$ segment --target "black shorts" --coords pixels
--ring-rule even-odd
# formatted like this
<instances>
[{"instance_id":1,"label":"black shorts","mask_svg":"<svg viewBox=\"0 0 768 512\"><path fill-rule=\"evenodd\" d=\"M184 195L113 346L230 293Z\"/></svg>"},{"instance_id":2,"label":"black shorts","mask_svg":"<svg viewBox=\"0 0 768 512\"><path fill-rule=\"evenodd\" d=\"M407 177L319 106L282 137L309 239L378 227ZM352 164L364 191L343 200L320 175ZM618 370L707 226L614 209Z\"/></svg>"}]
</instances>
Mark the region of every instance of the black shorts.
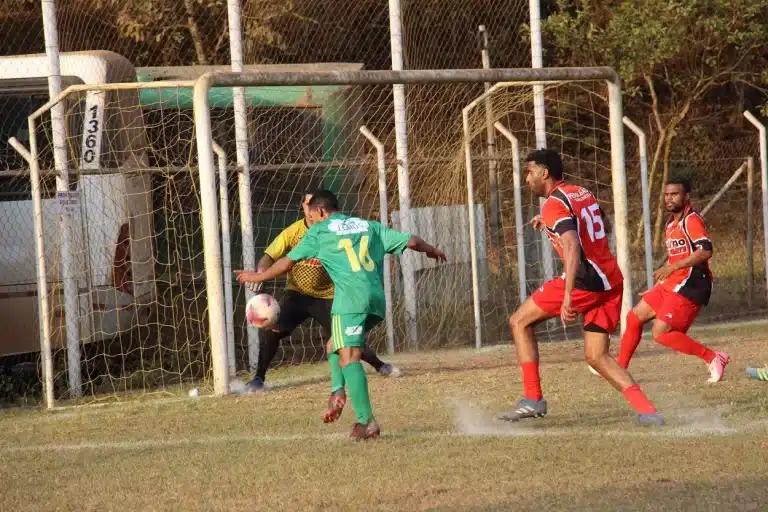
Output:
<instances>
[{"instance_id":1,"label":"black shorts","mask_svg":"<svg viewBox=\"0 0 768 512\"><path fill-rule=\"evenodd\" d=\"M280 314L277 323L273 329L287 336L307 319L311 317L321 325L323 337L327 340L331 337L331 310L334 299L328 299L316 298L302 294L294 290L287 290L282 298L280 302Z\"/></svg>"}]
</instances>

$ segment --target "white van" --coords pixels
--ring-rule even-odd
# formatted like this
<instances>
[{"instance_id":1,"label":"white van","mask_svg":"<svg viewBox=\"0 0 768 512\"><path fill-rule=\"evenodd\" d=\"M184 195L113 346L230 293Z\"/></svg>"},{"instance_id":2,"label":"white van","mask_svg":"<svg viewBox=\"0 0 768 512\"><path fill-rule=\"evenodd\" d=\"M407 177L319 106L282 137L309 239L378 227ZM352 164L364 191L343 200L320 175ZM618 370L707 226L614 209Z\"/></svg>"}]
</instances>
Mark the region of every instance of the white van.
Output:
<instances>
[{"instance_id":1,"label":"white van","mask_svg":"<svg viewBox=\"0 0 768 512\"><path fill-rule=\"evenodd\" d=\"M146 165L146 140L138 91L75 94L66 101L70 177L80 197L80 209L74 216L75 273L78 284L80 338L83 343L108 339L134 326L140 316L135 304L150 304L154 299L152 244L153 227L151 187L148 175L129 171ZM2 111L0 138L0 317L0 356L40 351L40 328L38 316L33 211L27 164L7 143L12 136L29 148L27 117L48 101L48 58L44 55L0 56L0 107ZM62 85L134 82L137 76L131 63L115 53L104 51L63 53L60 58ZM60 269L58 224L54 176L43 179L44 240L51 297L52 343L55 348L66 346ZM37 136L41 172L53 168L50 137ZM88 173L79 176L79 169L88 169Z\"/></svg>"}]
</instances>

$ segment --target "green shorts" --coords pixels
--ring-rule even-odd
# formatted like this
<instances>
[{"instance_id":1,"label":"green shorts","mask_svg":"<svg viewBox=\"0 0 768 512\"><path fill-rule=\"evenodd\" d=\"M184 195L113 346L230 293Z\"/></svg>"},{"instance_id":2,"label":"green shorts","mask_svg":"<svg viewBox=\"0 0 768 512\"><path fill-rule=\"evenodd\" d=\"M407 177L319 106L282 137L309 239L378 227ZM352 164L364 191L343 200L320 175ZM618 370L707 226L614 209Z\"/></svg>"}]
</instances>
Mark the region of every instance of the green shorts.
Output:
<instances>
[{"instance_id":1,"label":"green shorts","mask_svg":"<svg viewBox=\"0 0 768 512\"><path fill-rule=\"evenodd\" d=\"M357 313L355 314L344 314L340 315L332 314L331 322L332 326L332 348L334 352L346 347L354 347L361 348L365 343L365 334L383 320L379 316L366 313Z\"/></svg>"}]
</instances>

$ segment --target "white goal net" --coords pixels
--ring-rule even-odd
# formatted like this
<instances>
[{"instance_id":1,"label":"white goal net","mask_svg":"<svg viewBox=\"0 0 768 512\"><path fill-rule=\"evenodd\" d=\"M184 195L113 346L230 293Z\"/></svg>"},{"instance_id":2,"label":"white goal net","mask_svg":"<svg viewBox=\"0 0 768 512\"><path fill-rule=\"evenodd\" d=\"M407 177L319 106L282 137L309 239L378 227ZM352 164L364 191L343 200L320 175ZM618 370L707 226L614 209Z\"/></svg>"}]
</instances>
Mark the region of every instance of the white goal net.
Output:
<instances>
[{"instance_id":1,"label":"white goal net","mask_svg":"<svg viewBox=\"0 0 768 512\"><path fill-rule=\"evenodd\" d=\"M407 89L408 190L404 189L402 159L398 160L392 78L374 83L312 83L311 73L305 85L294 74L289 76L289 85L262 81L266 75L243 76L247 100L250 206L243 205L242 174L238 166L231 89L218 86L207 91L209 124L193 110L189 83L157 87L121 85L78 90L64 96L66 162L54 159L54 129L48 107L36 117L35 137L41 177L40 194L55 399L82 396L88 399L118 397L133 393L174 392L192 385L221 388L232 374L252 372L255 338L244 323L245 289L227 282L232 269L243 268L243 208L251 212L256 259L283 228L301 218L302 195L322 187L338 193L344 211L365 218L381 219L380 184L386 196L387 223L397 228L409 223L411 232L444 248L450 261L442 267L414 254L392 262L392 333L385 322L369 335L369 344L384 354L389 333L397 351L476 345L478 329L484 346L508 341L507 318L523 297L560 268L545 269L541 239L523 226L535 214L538 203L525 188L515 188L517 162L536 147L531 82L521 82L498 88L468 111L463 124L461 111L486 90L482 81L408 84ZM568 178L593 190L610 214L626 215L626 203L614 202L615 179L624 160L611 157L609 91L599 72L574 70L570 80L546 82L547 145L562 152ZM316 322L308 322L283 342L273 365L310 363L324 359L324 341ZM199 161L201 123L224 158ZM374 147L359 129L365 126L385 148L383 181ZM57 195L55 179L66 163L72 192ZM539 328L543 340L563 338L563 328L546 324ZM215 204L203 204L211 182L200 177L213 171ZM217 218L215 234L202 228L212 206ZM264 289L280 299L285 282L277 280ZM221 268L216 280L205 261L215 255ZM65 279L76 282L76 301L67 299ZM475 189L472 216L467 208L469 176ZM410 209L404 216L402 194L409 192ZM473 169L467 174L466 134ZM489 125L495 135L495 146L488 148ZM69 230L60 220L62 213L72 217ZM210 247L222 248L222 239L229 250L206 254ZM229 220L222 237L221 218L225 211ZM474 250L470 240L470 223L476 228ZM226 192L226 210L221 209L221 192ZM78 374L81 386L70 385ZM517 141L513 152L510 135Z\"/></svg>"}]
</instances>

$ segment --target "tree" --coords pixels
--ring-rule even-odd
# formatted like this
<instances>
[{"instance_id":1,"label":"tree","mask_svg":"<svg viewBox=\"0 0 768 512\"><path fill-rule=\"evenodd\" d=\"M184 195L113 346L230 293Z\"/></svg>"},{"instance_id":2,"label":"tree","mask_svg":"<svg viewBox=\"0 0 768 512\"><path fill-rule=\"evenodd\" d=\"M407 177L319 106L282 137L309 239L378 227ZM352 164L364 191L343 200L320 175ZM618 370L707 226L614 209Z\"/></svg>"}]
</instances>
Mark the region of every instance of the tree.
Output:
<instances>
[{"instance_id":1,"label":"tree","mask_svg":"<svg viewBox=\"0 0 768 512\"><path fill-rule=\"evenodd\" d=\"M759 88L768 83L766 75L757 70L765 69L766 59L764 49L768 41L768 0L640 0L628 1L558 0L554 12L543 24L543 31L557 64L582 66L605 65L614 67L622 78L628 107L650 115L655 144L649 174L649 187L653 187L660 165L663 169L661 179L656 183L664 183L668 175L673 142L684 122L689 119L692 110L712 92L729 84L742 84L749 88ZM660 187L654 230L654 246L659 247L661 238L663 187ZM638 222L637 239L642 228Z\"/></svg>"},{"instance_id":2,"label":"tree","mask_svg":"<svg viewBox=\"0 0 768 512\"><path fill-rule=\"evenodd\" d=\"M80 50L109 49L120 53L138 66L189 65L209 65L230 63L227 0L58 0L59 32L63 50L70 51ZM282 37L273 26L277 21L293 15L293 0L242 0L242 21L245 52L249 62L262 62L262 48L282 47Z\"/></svg>"},{"instance_id":3,"label":"tree","mask_svg":"<svg viewBox=\"0 0 768 512\"><path fill-rule=\"evenodd\" d=\"M107 12L117 13L116 24L121 34L138 42L155 41L166 62L175 56L183 58L180 63L189 63L192 59L195 65L204 65L229 62L229 32L226 0L194 0L172 1L142 0L95 0L106 8ZM268 21L291 10L291 0L252 0L243 4L242 17L244 44L264 43L279 44L279 37L270 27ZM191 48L193 53L184 58Z\"/></svg>"}]
</instances>

